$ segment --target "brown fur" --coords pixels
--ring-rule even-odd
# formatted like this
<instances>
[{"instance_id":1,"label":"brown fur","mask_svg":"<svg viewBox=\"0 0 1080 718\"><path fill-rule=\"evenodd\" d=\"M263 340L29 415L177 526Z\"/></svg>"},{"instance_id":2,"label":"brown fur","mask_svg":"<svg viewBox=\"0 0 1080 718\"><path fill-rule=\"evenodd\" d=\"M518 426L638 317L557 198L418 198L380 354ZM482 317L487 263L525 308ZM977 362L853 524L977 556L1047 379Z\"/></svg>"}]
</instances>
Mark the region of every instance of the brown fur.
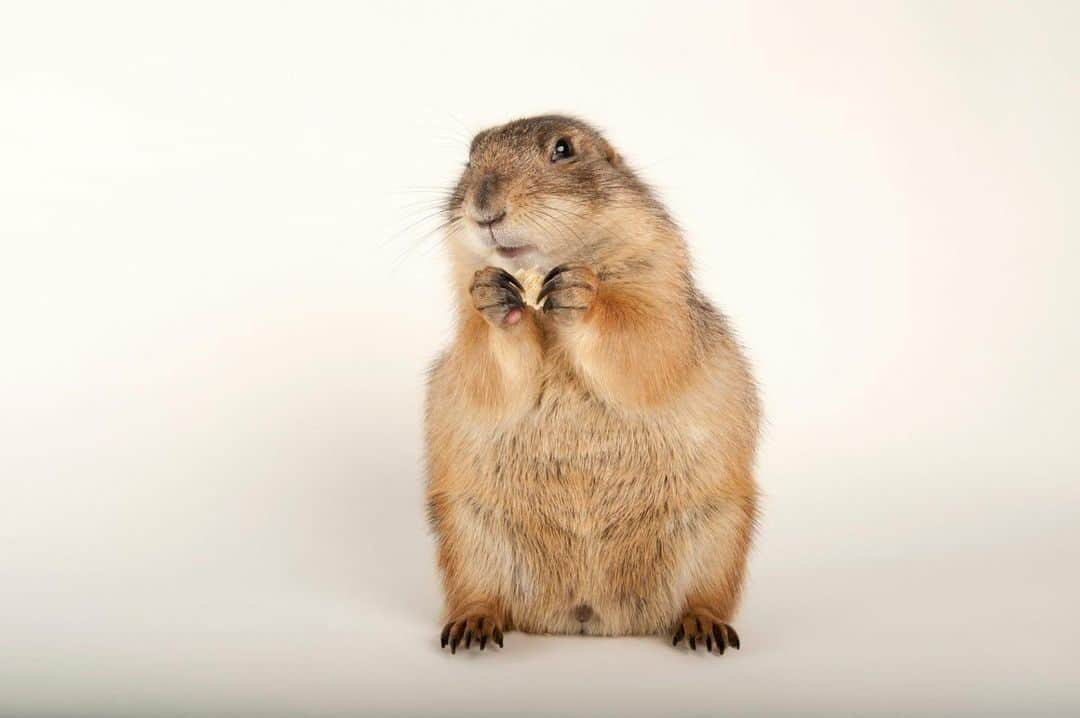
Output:
<instances>
[{"instance_id":1,"label":"brown fur","mask_svg":"<svg viewBox=\"0 0 1080 718\"><path fill-rule=\"evenodd\" d=\"M756 492L752 469L759 420L756 390L747 365L723 318L694 288L682 235L657 200L598 132L573 118L551 116L520 120L478 134L468 164L448 203L448 234L458 319L457 337L431 371L426 416L429 515L436 537L449 619L443 638L455 648L512 628L537 633L650 634L669 629L688 638L739 645L726 626L737 607L755 518ZM570 267L548 282L546 302L540 310L520 304L494 264L510 269L536 260L544 272L560 264ZM497 235L536 247L526 258L508 258L496 250ZM575 157L555 163L550 148L561 137L572 141ZM490 232L475 223L502 210L507 214Z\"/></svg>"}]
</instances>

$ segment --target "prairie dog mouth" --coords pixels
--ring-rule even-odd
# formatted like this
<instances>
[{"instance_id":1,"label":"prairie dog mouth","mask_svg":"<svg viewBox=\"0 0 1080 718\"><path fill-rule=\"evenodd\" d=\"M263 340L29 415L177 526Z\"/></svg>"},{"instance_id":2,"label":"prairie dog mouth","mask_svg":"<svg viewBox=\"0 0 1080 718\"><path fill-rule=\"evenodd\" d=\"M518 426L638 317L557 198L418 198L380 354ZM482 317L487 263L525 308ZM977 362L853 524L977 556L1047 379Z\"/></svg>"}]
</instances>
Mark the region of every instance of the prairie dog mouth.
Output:
<instances>
[{"instance_id":1,"label":"prairie dog mouth","mask_svg":"<svg viewBox=\"0 0 1080 718\"><path fill-rule=\"evenodd\" d=\"M534 249L531 245L524 245L511 247L507 247L497 244L496 245L496 250L499 255L508 258L513 258L521 255Z\"/></svg>"},{"instance_id":2,"label":"prairie dog mouth","mask_svg":"<svg viewBox=\"0 0 1080 718\"><path fill-rule=\"evenodd\" d=\"M508 231L502 228L497 235L494 224L486 227L488 236L493 247L500 256L507 258L515 258L536 248L533 245L519 242L522 238L514 230Z\"/></svg>"}]
</instances>

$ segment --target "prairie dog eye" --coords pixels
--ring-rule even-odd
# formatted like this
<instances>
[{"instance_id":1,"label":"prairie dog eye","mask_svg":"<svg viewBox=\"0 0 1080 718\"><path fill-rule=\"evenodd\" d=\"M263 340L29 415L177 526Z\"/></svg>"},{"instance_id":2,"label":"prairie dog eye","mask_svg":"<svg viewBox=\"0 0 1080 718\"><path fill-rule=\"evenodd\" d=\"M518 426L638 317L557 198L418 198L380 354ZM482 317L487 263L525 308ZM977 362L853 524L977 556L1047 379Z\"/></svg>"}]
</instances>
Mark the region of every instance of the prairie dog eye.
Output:
<instances>
[{"instance_id":1,"label":"prairie dog eye","mask_svg":"<svg viewBox=\"0 0 1080 718\"><path fill-rule=\"evenodd\" d=\"M574 156L574 150L569 138L561 138L556 141L551 154L551 162L555 163L561 160L569 159Z\"/></svg>"}]
</instances>

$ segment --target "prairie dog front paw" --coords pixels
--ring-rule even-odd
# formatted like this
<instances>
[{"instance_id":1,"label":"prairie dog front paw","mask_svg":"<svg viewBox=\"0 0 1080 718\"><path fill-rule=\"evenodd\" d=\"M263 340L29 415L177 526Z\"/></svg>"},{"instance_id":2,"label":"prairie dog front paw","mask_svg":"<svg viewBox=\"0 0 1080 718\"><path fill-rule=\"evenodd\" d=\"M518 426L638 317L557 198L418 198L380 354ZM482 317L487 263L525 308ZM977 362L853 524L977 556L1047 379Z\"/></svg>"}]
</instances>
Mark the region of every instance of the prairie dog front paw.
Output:
<instances>
[{"instance_id":1,"label":"prairie dog front paw","mask_svg":"<svg viewBox=\"0 0 1080 718\"><path fill-rule=\"evenodd\" d=\"M581 318L592 305L599 287L599 279L591 269L583 265L564 264L554 267L543 280L543 285L537 297L537 304L541 306L546 315L565 321Z\"/></svg>"},{"instance_id":2,"label":"prairie dog front paw","mask_svg":"<svg viewBox=\"0 0 1080 718\"><path fill-rule=\"evenodd\" d=\"M492 324L499 327L513 326L521 321L525 306L522 294L523 286L516 278L501 268L489 266L477 271L474 275L470 290L475 308Z\"/></svg>"}]
</instances>

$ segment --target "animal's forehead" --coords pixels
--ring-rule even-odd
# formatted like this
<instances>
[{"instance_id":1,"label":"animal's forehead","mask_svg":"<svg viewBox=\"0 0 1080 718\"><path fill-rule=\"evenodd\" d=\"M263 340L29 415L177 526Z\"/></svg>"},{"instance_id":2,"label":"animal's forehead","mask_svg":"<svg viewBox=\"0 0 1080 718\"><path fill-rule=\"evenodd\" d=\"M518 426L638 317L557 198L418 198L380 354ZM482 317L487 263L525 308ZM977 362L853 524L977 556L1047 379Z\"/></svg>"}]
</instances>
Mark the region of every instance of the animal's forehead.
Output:
<instances>
[{"instance_id":1,"label":"animal's forehead","mask_svg":"<svg viewBox=\"0 0 1080 718\"><path fill-rule=\"evenodd\" d=\"M474 136L470 149L471 153L498 147L531 148L535 146L543 147L558 137L576 131L591 132L590 128L579 121L564 116L551 115L527 118L513 121L506 124L487 129Z\"/></svg>"}]
</instances>

